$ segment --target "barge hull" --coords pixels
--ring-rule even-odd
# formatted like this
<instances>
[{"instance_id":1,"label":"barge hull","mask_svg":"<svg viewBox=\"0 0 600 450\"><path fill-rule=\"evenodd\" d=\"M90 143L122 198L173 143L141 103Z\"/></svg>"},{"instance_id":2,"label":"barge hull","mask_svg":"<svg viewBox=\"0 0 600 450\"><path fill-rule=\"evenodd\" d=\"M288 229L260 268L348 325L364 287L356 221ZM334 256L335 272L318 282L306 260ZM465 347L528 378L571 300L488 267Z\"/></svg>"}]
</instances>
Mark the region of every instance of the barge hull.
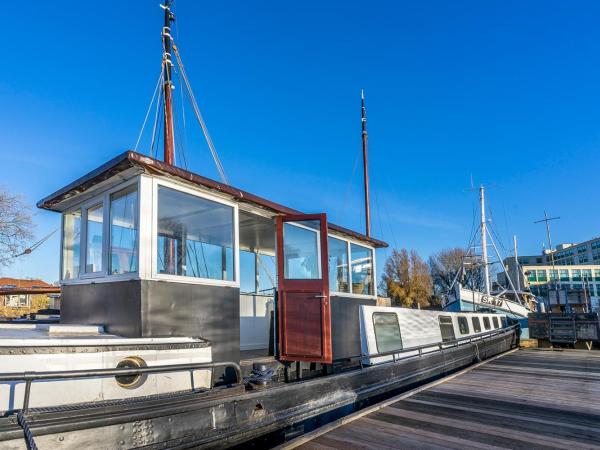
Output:
<instances>
[{"instance_id":1,"label":"barge hull","mask_svg":"<svg viewBox=\"0 0 600 450\"><path fill-rule=\"evenodd\" d=\"M336 418L335 412L343 410L345 414L373 399L392 394L509 350L518 344L517 330L511 329L497 335L430 353L314 379L275 386L265 390L245 392L235 388L216 390L212 393L183 393L166 397L92 405L84 405L30 410L26 417L38 448L66 449L77 448L116 449L143 448L147 449L198 448L227 448L268 435L283 434L293 426L311 419L319 425ZM14 416L0 418L0 446L4 449L27 449L23 434Z\"/></svg>"}]
</instances>

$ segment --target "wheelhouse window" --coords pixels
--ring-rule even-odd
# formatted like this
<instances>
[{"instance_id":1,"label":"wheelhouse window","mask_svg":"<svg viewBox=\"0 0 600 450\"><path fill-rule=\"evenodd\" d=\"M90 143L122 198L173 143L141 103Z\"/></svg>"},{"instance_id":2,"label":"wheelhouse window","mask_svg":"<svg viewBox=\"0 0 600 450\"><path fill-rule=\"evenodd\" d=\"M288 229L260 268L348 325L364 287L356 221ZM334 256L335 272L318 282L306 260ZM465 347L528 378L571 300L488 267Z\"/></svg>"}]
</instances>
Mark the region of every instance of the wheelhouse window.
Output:
<instances>
[{"instance_id":1,"label":"wheelhouse window","mask_svg":"<svg viewBox=\"0 0 600 450\"><path fill-rule=\"evenodd\" d=\"M452 318L449 316L439 316L439 320L440 330L443 342L454 341L455 339L454 327L452 322Z\"/></svg>"},{"instance_id":2,"label":"wheelhouse window","mask_svg":"<svg viewBox=\"0 0 600 450\"><path fill-rule=\"evenodd\" d=\"M164 274L227 281L234 281L234 207L162 186L158 186L157 231L157 273Z\"/></svg>"},{"instance_id":3,"label":"wheelhouse window","mask_svg":"<svg viewBox=\"0 0 600 450\"><path fill-rule=\"evenodd\" d=\"M329 275L330 291L335 292L349 293L349 273L348 242L334 238L330 236L328 239L328 254Z\"/></svg>"},{"instance_id":4,"label":"wheelhouse window","mask_svg":"<svg viewBox=\"0 0 600 450\"><path fill-rule=\"evenodd\" d=\"M353 294L373 295L373 253L371 249L352 243L350 252L351 254L352 290Z\"/></svg>"},{"instance_id":5,"label":"wheelhouse window","mask_svg":"<svg viewBox=\"0 0 600 450\"><path fill-rule=\"evenodd\" d=\"M483 317L483 321L484 329L486 330L490 330L491 328L490 319L487 317Z\"/></svg>"},{"instance_id":6,"label":"wheelhouse window","mask_svg":"<svg viewBox=\"0 0 600 450\"><path fill-rule=\"evenodd\" d=\"M63 232L62 255L62 279L67 280L78 277L80 269L80 256L81 234L81 211L77 210L63 215Z\"/></svg>"},{"instance_id":7,"label":"wheelhouse window","mask_svg":"<svg viewBox=\"0 0 600 450\"><path fill-rule=\"evenodd\" d=\"M318 221L300 221L298 222L287 222L283 224L284 242L284 277L287 279L321 279L320 248L320 234Z\"/></svg>"},{"instance_id":8,"label":"wheelhouse window","mask_svg":"<svg viewBox=\"0 0 600 450\"><path fill-rule=\"evenodd\" d=\"M481 325L480 321L478 317L473 317L472 320L473 324L474 332L477 333L481 332Z\"/></svg>"},{"instance_id":9,"label":"wheelhouse window","mask_svg":"<svg viewBox=\"0 0 600 450\"><path fill-rule=\"evenodd\" d=\"M121 274L135 272L137 271L138 247L137 205L138 201L137 188L134 184L134 186L110 195L110 274Z\"/></svg>"},{"instance_id":10,"label":"wheelhouse window","mask_svg":"<svg viewBox=\"0 0 600 450\"><path fill-rule=\"evenodd\" d=\"M103 204L100 203L87 209L86 222L86 273L93 273L103 271L102 261L103 239Z\"/></svg>"},{"instance_id":11,"label":"wheelhouse window","mask_svg":"<svg viewBox=\"0 0 600 450\"><path fill-rule=\"evenodd\" d=\"M375 335L377 349L378 353L383 353L402 349L402 343L400 329L397 315L394 313L373 313L372 317Z\"/></svg>"},{"instance_id":12,"label":"wheelhouse window","mask_svg":"<svg viewBox=\"0 0 600 450\"><path fill-rule=\"evenodd\" d=\"M457 318L460 333L463 335L469 334L470 332L468 321L466 317L462 316Z\"/></svg>"},{"instance_id":13,"label":"wheelhouse window","mask_svg":"<svg viewBox=\"0 0 600 450\"><path fill-rule=\"evenodd\" d=\"M498 318L494 316L493 318L492 316L492 320L494 327L494 328L498 328L500 327Z\"/></svg>"}]
</instances>

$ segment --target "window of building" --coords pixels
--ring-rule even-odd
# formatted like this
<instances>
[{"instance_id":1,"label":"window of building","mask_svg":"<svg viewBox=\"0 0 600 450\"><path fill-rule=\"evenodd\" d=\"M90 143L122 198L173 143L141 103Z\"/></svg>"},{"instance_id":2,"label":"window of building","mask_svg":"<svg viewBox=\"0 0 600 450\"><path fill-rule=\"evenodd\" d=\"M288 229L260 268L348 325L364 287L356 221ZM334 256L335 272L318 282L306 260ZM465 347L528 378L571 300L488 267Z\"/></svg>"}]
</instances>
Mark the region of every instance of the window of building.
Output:
<instances>
[{"instance_id":1,"label":"window of building","mask_svg":"<svg viewBox=\"0 0 600 450\"><path fill-rule=\"evenodd\" d=\"M86 220L86 273L93 273L102 271L103 232L103 204L100 203L87 209Z\"/></svg>"},{"instance_id":2,"label":"window of building","mask_svg":"<svg viewBox=\"0 0 600 450\"><path fill-rule=\"evenodd\" d=\"M582 272L583 281L590 281L593 279L592 276L592 270L590 269L583 269Z\"/></svg>"},{"instance_id":3,"label":"window of building","mask_svg":"<svg viewBox=\"0 0 600 450\"><path fill-rule=\"evenodd\" d=\"M443 342L452 341L456 340L455 339L454 327L453 324L451 316L439 316L439 320L440 330Z\"/></svg>"},{"instance_id":4,"label":"window of building","mask_svg":"<svg viewBox=\"0 0 600 450\"><path fill-rule=\"evenodd\" d=\"M594 280L596 281L600 281L600 269L594 269Z\"/></svg>"},{"instance_id":5,"label":"window of building","mask_svg":"<svg viewBox=\"0 0 600 450\"><path fill-rule=\"evenodd\" d=\"M529 270L527 273L528 281L531 282L537 282L536 271L537 270Z\"/></svg>"},{"instance_id":6,"label":"window of building","mask_svg":"<svg viewBox=\"0 0 600 450\"><path fill-rule=\"evenodd\" d=\"M498 317L494 316L493 318L492 316L492 320L494 327L494 328L498 328L500 327Z\"/></svg>"},{"instance_id":7,"label":"window of building","mask_svg":"<svg viewBox=\"0 0 600 450\"><path fill-rule=\"evenodd\" d=\"M470 333L470 331L468 321L466 317L462 316L461 316L457 318L460 334L465 335Z\"/></svg>"},{"instance_id":8,"label":"window of building","mask_svg":"<svg viewBox=\"0 0 600 450\"><path fill-rule=\"evenodd\" d=\"M162 274L227 281L234 281L234 207L162 186L158 186L157 233L157 273Z\"/></svg>"},{"instance_id":9,"label":"window of building","mask_svg":"<svg viewBox=\"0 0 600 450\"><path fill-rule=\"evenodd\" d=\"M558 281L559 276L558 275L558 270L554 269L553 269L549 271L550 273L550 279L553 281Z\"/></svg>"},{"instance_id":10,"label":"window of building","mask_svg":"<svg viewBox=\"0 0 600 450\"><path fill-rule=\"evenodd\" d=\"M540 282L546 282L547 280L547 274L546 270L537 270L537 281Z\"/></svg>"},{"instance_id":11,"label":"window of building","mask_svg":"<svg viewBox=\"0 0 600 450\"><path fill-rule=\"evenodd\" d=\"M572 281L582 281L581 274L581 270L577 269L572 269L571 273L572 277Z\"/></svg>"},{"instance_id":12,"label":"window of building","mask_svg":"<svg viewBox=\"0 0 600 450\"><path fill-rule=\"evenodd\" d=\"M579 260L579 264L584 264L588 262L588 256L586 255L579 255L578 260Z\"/></svg>"},{"instance_id":13,"label":"window of building","mask_svg":"<svg viewBox=\"0 0 600 450\"><path fill-rule=\"evenodd\" d=\"M487 317L483 317L483 321L484 329L486 330L490 330L491 328L490 319Z\"/></svg>"},{"instance_id":14,"label":"window of building","mask_svg":"<svg viewBox=\"0 0 600 450\"><path fill-rule=\"evenodd\" d=\"M351 262L352 284L352 293L357 294L370 295L374 295L373 276L373 253L371 249L352 243L351 244Z\"/></svg>"},{"instance_id":15,"label":"window of building","mask_svg":"<svg viewBox=\"0 0 600 450\"><path fill-rule=\"evenodd\" d=\"M481 326L480 321L478 317L473 317L472 319L474 332L477 333L481 332Z\"/></svg>"},{"instance_id":16,"label":"window of building","mask_svg":"<svg viewBox=\"0 0 600 450\"><path fill-rule=\"evenodd\" d=\"M138 200L137 187L135 185L110 195L110 274L121 274L135 272L137 271L138 251L138 239L137 208Z\"/></svg>"},{"instance_id":17,"label":"window of building","mask_svg":"<svg viewBox=\"0 0 600 450\"><path fill-rule=\"evenodd\" d=\"M560 269L559 274L560 272L560 281L570 281L569 273L568 269Z\"/></svg>"},{"instance_id":18,"label":"window of building","mask_svg":"<svg viewBox=\"0 0 600 450\"><path fill-rule=\"evenodd\" d=\"M350 291L349 286L349 271L348 242L329 236L328 239L328 254L329 276L330 292L338 292L347 293Z\"/></svg>"},{"instance_id":19,"label":"window of building","mask_svg":"<svg viewBox=\"0 0 600 450\"><path fill-rule=\"evenodd\" d=\"M581 290L582 288L582 284L576 283L578 284L572 284L572 289L577 290Z\"/></svg>"},{"instance_id":20,"label":"window of building","mask_svg":"<svg viewBox=\"0 0 600 450\"><path fill-rule=\"evenodd\" d=\"M402 343L400 329L397 315L394 313L377 313L373 313L373 321L377 350L379 353L383 353L402 349Z\"/></svg>"},{"instance_id":21,"label":"window of building","mask_svg":"<svg viewBox=\"0 0 600 450\"><path fill-rule=\"evenodd\" d=\"M67 280L78 277L80 268L80 256L81 234L81 211L77 210L63 215L63 231L62 254L62 279Z\"/></svg>"},{"instance_id":22,"label":"window of building","mask_svg":"<svg viewBox=\"0 0 600 450\"><path fill-rule=\"evenodd\" d=\"M28 295L22 294L20 295L19 296L19 306L22 307L28 307L29 305L29 299Z\"/></svg>"}]
</instances>

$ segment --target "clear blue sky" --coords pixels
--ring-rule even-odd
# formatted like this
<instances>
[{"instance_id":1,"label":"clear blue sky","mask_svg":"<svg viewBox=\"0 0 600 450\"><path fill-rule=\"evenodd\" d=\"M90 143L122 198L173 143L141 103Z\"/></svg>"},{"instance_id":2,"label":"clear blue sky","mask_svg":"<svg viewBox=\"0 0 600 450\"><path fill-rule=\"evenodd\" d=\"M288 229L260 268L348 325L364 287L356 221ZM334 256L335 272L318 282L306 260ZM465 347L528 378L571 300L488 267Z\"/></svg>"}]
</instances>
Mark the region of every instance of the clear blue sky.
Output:
<instances>
[{"instance_id":1,"label":"clear blue sky","mask_svg":"<svg viewBox=\"0 0 600 450\"><path fill-rule=\"evenodd\" d=\"M538 253L545 236L543 226L531 223L547 211L562 218L553 224L554 241L582 241L600 234L599 188L600 96L600 2L519 1L457 1L371 2L357 1L249 2L176 0L177 38L195 93L232 184L271 199L308 212L328 212L331 221L356 229L363 229L360 167L353 171L360 149L360 89L364 87L367 97L375 235L399 247L415 248L424 257L445 247L466 245L472 222L474 194L468 191L470 180L488 185L494 224L507 247L513 232L519 236L521 253ZM134 145L158 75L161 55L160 31L162 14L155 1L97 2L66 1L55 2L12 2L3 25L5 38L0 79L0 184L14 192L23 194L31 204ZM56 236L41 249L4 271L4 275L41 277L49 281L57 280L59 244ZM189 169L214 178L218 177L198 127L188 123ZM60 224L57 213L35 212L36 233L39 238ZM379 254L380 267L386 254Z\"/></svg>"}]
</instances>

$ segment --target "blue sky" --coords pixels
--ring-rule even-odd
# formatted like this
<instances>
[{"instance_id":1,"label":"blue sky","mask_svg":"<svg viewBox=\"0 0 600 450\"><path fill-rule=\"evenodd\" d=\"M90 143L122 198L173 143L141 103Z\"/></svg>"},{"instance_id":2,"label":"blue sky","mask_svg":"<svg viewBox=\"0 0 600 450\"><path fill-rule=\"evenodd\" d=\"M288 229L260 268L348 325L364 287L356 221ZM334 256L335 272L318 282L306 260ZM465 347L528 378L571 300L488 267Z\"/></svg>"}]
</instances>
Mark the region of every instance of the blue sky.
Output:
<instances>
[{"instance_id":1,"label":"blue sky","mask_svg":"<svg viewBox=\"0 0 600 450\"><path fill-rule=\"evenodd\" d=\"M476 184L487 184L493 224L507 248L513 233L518 234L521 254L539 252L545 236L543 225L531 223L547 211L562 218L552 224L555 242L583 241L600 234L598 200L600 118L600 2L517 1L464 1L374 2L354 1L254 2L177 0L175 35L200 106L232 185L308 212L328 212L331 221L360 231L363 227L360 158L360 89L365 88L368 110L374 234L395 246L415 249L424 257L445 247L465 246L471 229L475 194L469 191L471 173ZM134 145L160 69L162 12L156 1L98 2L31 2L13 2L5 29L6 43L0 76L0 184L34 202ZM58 239L56 235L39 250L3 271L3 275L41 277L52 282L58 278ZM193 171L216 179L217 174L198 127L191 123L188 107L188 167ZM59 215L36 210L36 236L41 237L59 225Z\"/></svg>"}]
</instances>

